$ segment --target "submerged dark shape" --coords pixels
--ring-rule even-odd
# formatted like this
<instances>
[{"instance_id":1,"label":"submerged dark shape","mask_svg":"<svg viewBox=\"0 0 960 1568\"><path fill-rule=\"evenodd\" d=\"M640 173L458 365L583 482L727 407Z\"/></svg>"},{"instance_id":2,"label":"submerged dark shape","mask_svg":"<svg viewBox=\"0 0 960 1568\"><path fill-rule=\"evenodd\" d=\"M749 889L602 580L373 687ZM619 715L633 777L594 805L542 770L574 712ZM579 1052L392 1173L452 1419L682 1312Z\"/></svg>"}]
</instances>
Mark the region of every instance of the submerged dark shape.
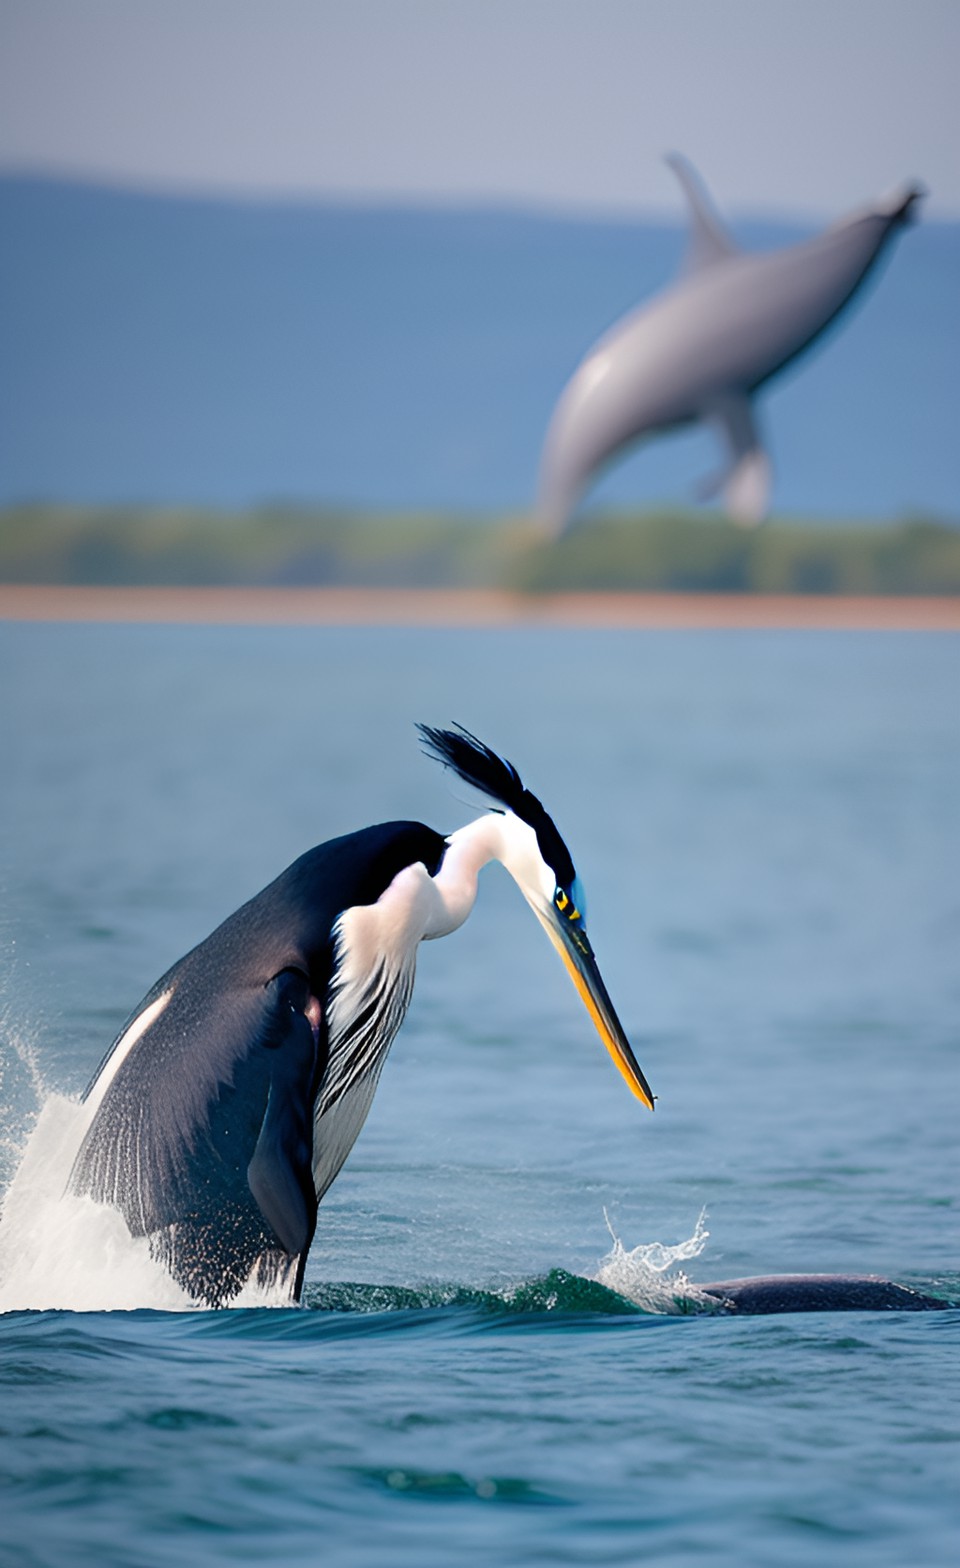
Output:
<instances>
[{"instance_id":1,"label":"submerged dark shape","mask_svg":"<svg viewBox=\"0 0 960 1568\"><path fill-rule=\"evenodd\" d=\"M742 253L713 210L691 165L675 154L668 159L681 184L690 208L691 232L685 275L671 287L618 321L588 352L561 394L547 433L542 460L538 511L551 533L562 533L584 491L602 467L638 440L703 420L715 426L728 451L728 468L704 487L704 496L722 490L729 515L746 524L759 523L768 512L771 467L756 421L751 400L760 387L812 345L854 297L892 236L905 224L924 189L913 183L826 229L812 240L770 253Z\"/></svg>"},{"instance_id":2,"label":"submerged dark shape","mask_svg":"<svg viewBox=\"0 0 960 1568\"><path fill-rule=\"evenodd\" d=\"M653 1098L609 999L586 934L582 892L568 848L539 800L524 788L516 769L466 732L420 727L426 750L494 800L495 808L447 837L418 822L397 821L365 828L310 850L165 973L132 1015L87 1090L88 1126L70 1177L69 1189L119 1209L133 1235L149 1237L151 1249L191 1297L214 1307L230 1302L250 1279L280 1284L298 1297L320 1200L344 1163L368 1113L383 1064L411 997L419 941L449 934L467 918L475 900L479 870L495 858L510 872L566 963L594 1024L633 1093L652 1109Z\"/></svg>"},{"instance_id":3,"label":"submerged dark shape","mask_svg":"<svg viewBox=\"0 0 960 1568\"><path fill-rule=\"evenodd\" d=\"M724 1310L740 1315L767 1315L796 1312L867 1310L890 1310L911 1311L947 1309L950 1303L879 1276L854 1274L842 1275L812 1274L800 1275L765 1276L696 1285L698 1291L716 1298Z\"/></svg>"}]
</instances>

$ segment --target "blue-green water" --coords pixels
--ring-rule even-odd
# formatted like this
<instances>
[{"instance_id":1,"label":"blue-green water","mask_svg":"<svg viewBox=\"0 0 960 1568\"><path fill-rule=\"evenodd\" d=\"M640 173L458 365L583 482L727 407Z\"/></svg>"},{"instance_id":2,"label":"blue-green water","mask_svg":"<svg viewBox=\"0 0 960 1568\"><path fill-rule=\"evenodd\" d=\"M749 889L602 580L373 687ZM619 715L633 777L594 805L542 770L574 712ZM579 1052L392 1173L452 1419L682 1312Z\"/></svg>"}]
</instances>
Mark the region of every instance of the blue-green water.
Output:
<instances>
[{"instance_id":1,"label":"blue-green water","mask_svg":"<svg viewBox=\"0 0 960 1568\"><path fill-rule=\"evenodd\" d=\"M946 1564L956 1559L960 1441L959 1313L807 1315L743 1319L668 1314L680 1266L693 1281L802 1270L880 1271L955 1300L960 1289L956 1141L960 998L960 639L935 636L11 627L0 627L0 932L4 941L0 1081L6 1209L0 1231L0 1302L87 1308L99 1293L140 1311L9 1311L0 1318L0 1562L14 1564L324 1563L341 1565L556 1564ZM414 1002L355 1152L324 1203L302 1309L159 1312L133 1253L91 1258L73 1222L59 1230L47 1172L13 1178L39 1108L46 1149L124 1016L163 969L309 844L369 821L410 815L450 829L476 813L416 749L413 720L462 720L516 761L569 840L590 900L590 931L610 990L659 1101L653 1117L627 1095L550 949L508 878L492 868L468 926L423 950Z\"/></svg>"}]
</instances>

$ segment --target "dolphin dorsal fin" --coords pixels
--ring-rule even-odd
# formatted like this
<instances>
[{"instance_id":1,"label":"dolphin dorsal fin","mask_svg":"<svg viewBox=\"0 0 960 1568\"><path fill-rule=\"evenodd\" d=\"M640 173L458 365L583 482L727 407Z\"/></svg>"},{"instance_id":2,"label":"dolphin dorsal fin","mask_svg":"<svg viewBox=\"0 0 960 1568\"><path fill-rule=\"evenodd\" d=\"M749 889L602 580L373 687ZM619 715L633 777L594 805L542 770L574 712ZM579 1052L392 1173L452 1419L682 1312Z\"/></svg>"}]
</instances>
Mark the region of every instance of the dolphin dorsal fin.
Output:
<instances>
[{"instance_id":1,"label":"dolphin dorsal fin","mask_svg":"<svg viewBox=\"0 0 960 1568\"><path fill-rule=\"evenodd\" d=\"M675 152L667 155L665 160L678 179L688 202L691 222L690 235L683 269L689 274L701 271L739 252L739 248L714 209L699 176L687 159Z\"/></svg>"}]
</instances>

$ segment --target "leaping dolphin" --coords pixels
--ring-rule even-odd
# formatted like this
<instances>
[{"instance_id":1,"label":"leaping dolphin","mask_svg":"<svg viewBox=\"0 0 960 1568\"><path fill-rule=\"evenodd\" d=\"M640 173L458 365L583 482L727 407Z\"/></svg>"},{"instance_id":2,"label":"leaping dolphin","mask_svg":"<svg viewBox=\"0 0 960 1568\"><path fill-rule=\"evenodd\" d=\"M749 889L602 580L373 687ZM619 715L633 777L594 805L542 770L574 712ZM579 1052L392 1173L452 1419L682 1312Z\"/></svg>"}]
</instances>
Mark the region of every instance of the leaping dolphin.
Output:
<instances>
[{"instance_id":1,"label":"leaping dolphin","mask_svg":"<svg viewBox=\"0 0 960 1568\"><path fill-rule=\"evenodd\" d=\"M885 199L838 222L811 240L770 253L743 253L713 209L692 165L675 153L668 158L690 206L691 232L683 278L618 321L589 351L562 392L547 432L542 460L538 512L553 535L562 533L583 493L600 468L637 440L702 420L717 428L730 454L727 468L703 488L703 497L722 490L727 509L740 523L757 524L768 514L771 466L757 427L751 399L759 388L814 343L856 294L892 235L908 221L914 204L926 193L918 183L905 184Z\"/></svg>"}]
</instances>

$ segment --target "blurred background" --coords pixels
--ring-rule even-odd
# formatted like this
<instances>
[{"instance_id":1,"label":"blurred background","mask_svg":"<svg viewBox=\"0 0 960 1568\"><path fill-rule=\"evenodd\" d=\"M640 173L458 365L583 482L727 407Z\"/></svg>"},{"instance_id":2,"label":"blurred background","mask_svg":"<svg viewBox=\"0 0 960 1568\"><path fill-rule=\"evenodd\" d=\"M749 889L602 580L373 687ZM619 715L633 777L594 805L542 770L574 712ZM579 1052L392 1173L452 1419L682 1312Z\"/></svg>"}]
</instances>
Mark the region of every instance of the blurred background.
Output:
<instances>
[{"instance_id":1,"label":"blurred background","mask_svg":"<svg viewBox=\"0 0 960 1568\"><path fill-rule=\"evenodd\" d=\"M951 0L722 0L164 0L0 0L0 578L4 581L357 583L960 591L960 110L956 88L960 11ZM618 316L674 277L685 243L685 208L662 154L677 147L694 161L738 239L749 248L790 244L913 177L929 188L920 223L900 236L840 330L760 399L775 468L774 523L750 538L692 502L699 480L718 466L713 436L701 430L650 443L613 467L586 499L590 527L548 550L529 533L540 449L554 402L583 353Z\"/></svg>"}]
</instances>

